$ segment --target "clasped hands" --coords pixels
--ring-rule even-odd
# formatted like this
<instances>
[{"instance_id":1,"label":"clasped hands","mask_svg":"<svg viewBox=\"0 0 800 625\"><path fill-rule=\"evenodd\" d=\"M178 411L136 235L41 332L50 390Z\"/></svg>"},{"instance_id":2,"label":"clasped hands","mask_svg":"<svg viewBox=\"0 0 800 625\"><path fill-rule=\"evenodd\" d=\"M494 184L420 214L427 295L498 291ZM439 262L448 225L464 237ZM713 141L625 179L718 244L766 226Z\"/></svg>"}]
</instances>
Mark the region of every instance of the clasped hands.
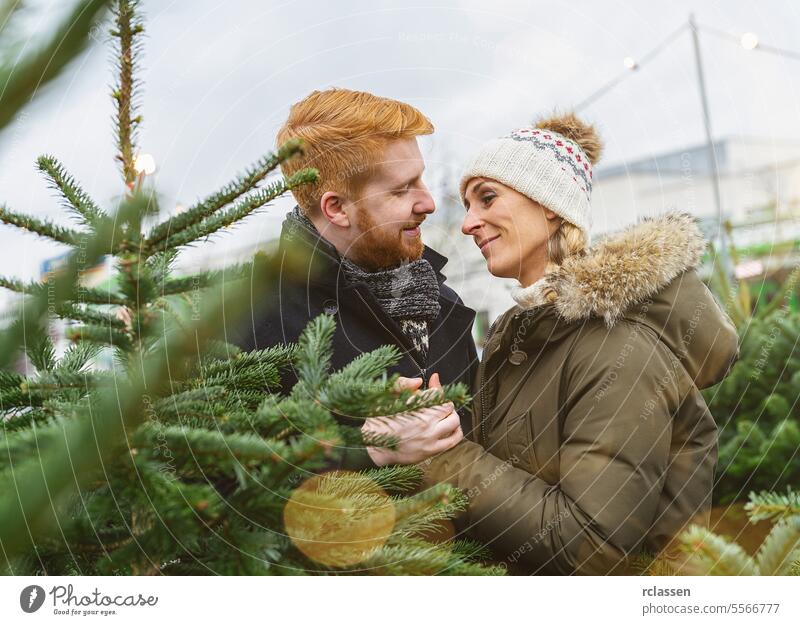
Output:
<instances>
[{"instance_id":1,"label":"clasped hands","mask_svg":"<svg viewBox=\"0 0 800 625\"><path fill-rule=\"evenodd\" d=\"M451 448L463 439L459 416L452 402L448 402L437 406L416 410L411 413L389 417L372 417L367 419L361 429L363 434L392 436L399 442L394 449L378 447L367 447L368 454L377 466L415 464ZM423 382L422 378L406 378L402 377L397 380L396 390L408 389L419 392ZM438 373L434 373L429 380L429 389L442 388Z\"/></svg>"}]
</instances>

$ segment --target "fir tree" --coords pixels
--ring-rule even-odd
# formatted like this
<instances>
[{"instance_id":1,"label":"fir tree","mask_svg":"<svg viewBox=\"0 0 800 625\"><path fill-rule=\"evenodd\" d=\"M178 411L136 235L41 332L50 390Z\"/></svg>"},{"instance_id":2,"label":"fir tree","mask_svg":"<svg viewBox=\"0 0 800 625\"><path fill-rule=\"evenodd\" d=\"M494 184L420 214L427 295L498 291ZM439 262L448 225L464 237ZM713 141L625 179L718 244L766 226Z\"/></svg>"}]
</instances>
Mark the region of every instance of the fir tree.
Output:
<instances>
[{"instance_id":1,"label":"fir tree","mask_svg":"<svg viewBox=\"0 0 800 625\"><path fill-rule=\"evenodd\" d=\"M715 502L726 503L742 499L750 490L779 490L800 483L800 325L800 314L792 310L788 301L795 288L799 273L796 269L784 281L773 300L756 308L755 313L747 300L746 305L728 306L737 324L740 337L740 357L734 368L720 384L704 391L704 396L720 428L718 476L714 491ZM723 290L720 298L725 302L736 302L737 298ZM746 285L742 284L739 292L745 292Z\"/></svg>"},{"instance_id":2,"label":"fir tree","mask_svg":"<svg viewBox=\"0 0 800 625\"><path fill-rule=\"evenodd\" d=\"M339 371L329 370L335 320L326 314L310 322L298 344L245 353L223 340L225 328L241 317L254 284L263 298L276 283L278 264L262 256L244 265L188 276L176 276L172 269L180 250L244 219L290 188L316 180L315 170L302 170L287 179L266 182L279 165L303 149L294 141L261 159L220 190L204 198L184 212L148 227L160 215L156 195L147 191L135 167L137 129L142 121L136 106L136 58L143 27L132 0L117 1L112 33L117 42L118 81L113 90L118 159L126 191L113 211L93 200L53 156L43 156L36 163L76 222L70 227L30 217L0 205L0 220L71 247L67 265L44 283L27 283L5 276L0 284L21 294L20 317L0 338L0 566L10 574L264 574L329 573L498 574L501 570L478 563L484 551L470 542L426 540L467 504L464 494L445 484L416 493L422 474L417 467L391 467L356 473L344 471L321 473L337 463L343 447L397 444L391 439L362 440L359 430L338 425L334 413L360 417L413 414L416 409L449 401L461 406L468 398L462 384L424 393L395 392L396 377L384 373L400 356L391 346L363 355ZM117 288L95 289L84 286L80 275L110 254L120 280ZM53 317L69 320L70 347L59 358L46 327ZM281 368L296 368L299 382L286 397L278 394ZM115 366L108 372L92 365L101 348L113 350ZM31 366L22 374L11 366L22 348Z\"/></svg>"},{"instance_id":3,"label":"fir tree","mask_svg":"<svg viewBox=\"0 0 800 625\"><path fill-rule=\"evenodd\" d=\"M729 538L717 535L704 527L692 526L680 536L680 543L686 558L669 561L658 557L650 563L645 572L656 575L800 575L800 493L788 489L784 495L771 492L751 493L745 508L752 523L772 519L775 523L755 554L751 556L738 544Z\"/></svg>"}]
</instances>

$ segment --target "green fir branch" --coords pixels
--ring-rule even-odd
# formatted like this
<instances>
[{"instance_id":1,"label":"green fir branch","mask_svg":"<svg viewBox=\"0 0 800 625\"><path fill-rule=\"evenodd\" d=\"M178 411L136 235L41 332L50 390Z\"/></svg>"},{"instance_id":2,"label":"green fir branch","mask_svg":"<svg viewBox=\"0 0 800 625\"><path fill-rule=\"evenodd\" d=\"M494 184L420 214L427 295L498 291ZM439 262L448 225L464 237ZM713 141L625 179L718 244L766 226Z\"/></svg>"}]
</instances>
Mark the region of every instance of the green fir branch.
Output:
<instances>
[{"instance_id":1,"label":"green fir branch","mask_svg":"<svg viewBox=\"0 0 800 625\"><path fill-rule=\"evenodd\" d=\"M68 340L75 341L89 341L95 343L117 347L126 351L132 349L133 345L133 340L127 333L113 328L88 323L78 326L67 328L65 335Z\"/></svg>"},{"instance_id":2,"label":"green fir branch","mask_svg":"<svg viewBox=\"0 0 800 625\"><path fill-rule=\"evenodd\" d=\"M198 224L217 211L253 189L283 162L297 154L302 152L302 139L292 139L279 148L277 152L263 157L244 172L219 190L205 198L185 211L171 217L153 228L148 237L148 243L150 247L155 247L169 237L177 235L186 229Z\"/></svg>"},{"instance_id":3,"label":"green fir branch","mask_svg":"<svg viewBox=\"0 0 800 625\"><path fill-rule=\"evenodd\" d=\"M118 153L116 158L120 162L124 181L131 188L135 182L137 175L135 167L137 129L141 122L141 117L135 113L135 100L137 96L138 86L134 73L137 68L136 56L138 52L137 38L145 31L143 25L137 18L136 13L138 2L129 0L118 0L114 10L115 16L115 27L111 33L118 41L117 55L118 79L112 95L116 108L115 115L115 125Z\"/></svg>"},{"instance_id":4,"label":"green fir branch","mask_svg":"<svg viewBox=\"0 0 800 625\"><path fill-rule=\"evenodd\" d=\"M791 515L800 515L800 492L787 488L787 492L783 494L765 491L759 493L751 492L749 495L749 501L744 507L747 512L751 522L755 523L763 520L778 519Z\"/></svg>"},{"instance_id":5,"label":"green fir branch","mask_svg":"<svg viewBox=\"0 0 800 625\"><path fill-rule=\"evenodd\" d=\"M292 396L300 399L315 398L329 375L330 364L333 353L332 342L336 326L336 320L330 315L322 314L310 321L298 339L298 344L294 360L299 382L292 390Z\"/></svg>"},{"instance_id":6,"label":"green fir branch","mask_svg":"<svg viewBox=\"0 0 800 625\"><path fill-rule=\"evenodd\" d=\"M71 210L84 225L91 226L99 219L107 217L104 213L91 198L78 184L55 157L48 155L42 155L37 160L38 169L46 176L52 187L60 193L67 208Z\"/></svg>"},{"instance_id":7,"label":"green fir branch","mask_svg":"<svg viewBox=\"0 0 800 625\"><path fill-rule=\"evenodd\" d=\"M800 561L800 514L780 519L773 527L763 542L756 555L756 560L760 575L788 575L795 562Z\"/></svg>"},{"instance_id":8,"label":"green fir branch","mask_svg":"<svg viewBox=\"0 0 800 625\"><path fill-rule=\"evenodd\" d=\"M292 175L289 179L277 181L239 200L229 209L215 213L200 222L187 227L178 233L171 235L161 243L151 244L150 239L145 242L145 248L156 251L152 245L158 245L160 249L174 248L188 245L198 240L219 232L223 228L230 226L240 221L291 189L301 185L316 181L317 177L316 169L304 169Z\"/></svg>"},{"instance_id":9,"label":"green fir branch","mask_svg":"<svg viewBox=\"0 0 800 625\"><path fill-rule=\"evenodd\" d=\"M64 303L57 307L56 312L60 317L74 320L103 327L108 327L120 330L125 330L125 322L112 314L105 313L93 310L85 306Z\"/></svg>"},{"instance_id":10,"label":"green fir branch","mask_svg":"<svg viewBox=\"0 0 800 625\"><path fill-rule=\"evenodd\" d=\"M30 216L11 211L3 204L0 208L0 221L12 226L23 229L43 237L48 238L54 241L75 247L80 245L82 234L75 230L58 225L49 220L40 220Z\"/></svg>"},{"instance_id":11,"label":"green fir branch","mask_svg":"<svg viewBox=\"0 0 800 625\"><path fill-rule=\"evenodd\" d=\"M79 0L52 32L43 41L28 45L24 48L31 51L23 55L13 55L0 59L0 83L3 87L0 96L0 130L8 125L20 110L26 106L42 87L57 77L73 59L80 55L91 41L91 36L95 25L104 14L111 0Z\"/></svg>"}]
</instances>

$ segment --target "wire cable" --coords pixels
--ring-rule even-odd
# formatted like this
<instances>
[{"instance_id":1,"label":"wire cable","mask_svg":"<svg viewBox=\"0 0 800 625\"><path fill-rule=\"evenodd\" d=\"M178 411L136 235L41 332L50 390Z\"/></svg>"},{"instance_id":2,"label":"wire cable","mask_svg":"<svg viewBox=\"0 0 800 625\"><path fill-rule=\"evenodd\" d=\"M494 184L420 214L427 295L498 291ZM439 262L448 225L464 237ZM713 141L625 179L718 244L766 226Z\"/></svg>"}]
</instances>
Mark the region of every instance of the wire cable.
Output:
<instances>
[{"instance_id":1,"label":"wire cable","mask_svg":"<svg viewBox=\"0 0 800 625\"><path fill-rule=\"evenodd\" d=\"M800 52L797 52L763 44L759 41L752 50L765 52L781 56L795 60L800 60ZM697 24L698 29L718 37L735 41L741 47L741 36L727 31L703 24Z\"/></svg>"},{"instance_id":2,"label":"wire cable","mask_svg":"<svg viewBox=\"0 0 800 625\"><path fill-rule=\"evenodd\" d=\"M684 23L671 33L654 48L641 57L636 63L635 68L625 70L579 103L574 109L577 112L587 107L625 79L631 76L634 71L638 71L639 68L653 59L670 44L688 27L688 23Z\"/></svg>"}]
</instances>

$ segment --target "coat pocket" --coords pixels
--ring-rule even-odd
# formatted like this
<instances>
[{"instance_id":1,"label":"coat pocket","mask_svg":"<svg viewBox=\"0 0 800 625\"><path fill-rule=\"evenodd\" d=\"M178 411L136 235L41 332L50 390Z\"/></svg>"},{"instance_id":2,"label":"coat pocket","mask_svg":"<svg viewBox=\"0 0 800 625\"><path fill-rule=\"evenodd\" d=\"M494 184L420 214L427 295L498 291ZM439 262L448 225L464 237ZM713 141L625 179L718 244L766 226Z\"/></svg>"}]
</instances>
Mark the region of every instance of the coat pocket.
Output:
<instances>
[{"instance_id":1,"label":"coat pocket","mask_svg":"<svg viewBox=\"0 0 800 625\"><path fill-rule=\"evenodd\" d=\"M520 468L532 474L536 474L540 469L533 443L532 428L532 416L530 410L518 416L512 417L506 421L505 444L507 459L513 466Z\"/></svg>"}]
</instances>

